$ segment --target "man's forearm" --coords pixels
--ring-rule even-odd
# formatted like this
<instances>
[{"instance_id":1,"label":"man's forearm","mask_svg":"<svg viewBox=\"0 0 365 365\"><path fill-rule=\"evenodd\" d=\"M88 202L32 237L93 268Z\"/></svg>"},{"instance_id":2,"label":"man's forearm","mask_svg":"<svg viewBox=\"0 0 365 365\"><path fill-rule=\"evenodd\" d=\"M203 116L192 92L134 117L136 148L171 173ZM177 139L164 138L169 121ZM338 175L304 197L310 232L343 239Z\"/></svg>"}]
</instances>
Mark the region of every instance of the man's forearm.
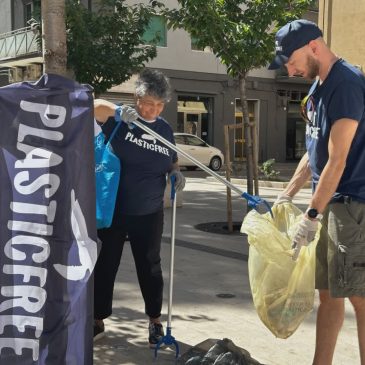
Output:
<instances>
[{"instance_id":1,"label":"man's forearm","mask_svg":"<svg viewBox=\"0 0 365 365\"><path fill-rule=\"evenodd\" d=\"M311 175L311 171L309 165L309 161L307 153L302 157L302 158L298 165L294 174L287 186L283 192L283 194L287 195L291 197L294 197L297 193L304 185L307 182Z\"/></svg>"}]
</instances>

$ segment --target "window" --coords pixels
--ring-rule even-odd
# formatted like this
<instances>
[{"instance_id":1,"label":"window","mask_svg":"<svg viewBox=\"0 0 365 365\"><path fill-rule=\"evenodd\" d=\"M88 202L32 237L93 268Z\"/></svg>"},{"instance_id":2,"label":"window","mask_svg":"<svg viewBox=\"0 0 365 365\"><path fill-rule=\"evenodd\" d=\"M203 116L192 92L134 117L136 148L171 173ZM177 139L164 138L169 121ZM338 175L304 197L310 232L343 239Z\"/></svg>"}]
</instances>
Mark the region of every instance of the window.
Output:
<instances>
[{"instance_id":1,"label":"window","mask_svg":"<svg viewBox=\"0 0 365 365\"><path fill-rule=\"evenodd\" d=\"M33 10L33 2L26 2L28 3L24 3L24 25L25 27L29 26L28 21L32 18Z\"/></svg>"},{"instance_id":2,"label":"window","mask_svg":"<svg viewBox=\"0 0 365 365\"><path fill-rule=\"evenodd\" d=\"M177 125L177 132L187 133L196 135L208 143L213 143L213 108L214 98L197 95L178 95L178 102Z\"/></svg>"},{"instance_id":3,"label":"window","mask_svg":"<svg viewBox=\"0 0 365 365\"><path fill-rule=\"evenodd\" d=\"M235 99L235 120L236 124L239 124L243 127L234 129L234 161L242 161L246 160L245 147L245 138L243 124L243 117L241 101L240 99ZM259 132L259 126L257 122L259 120L258 116L259 100L247 100L248 106L248 114L250 122L256 122L257 130L257 136Z\"/></svg>"},{"instance_id":4,"label":"window","mask_svg":"<svg viewBox=\"0 0 365 365\"><path fill-rule=\"evenodd\" d=\"M196 137L190 136L186 136L187 142L188 145L195 146L206 146L206 143L200 139Z\"/></svg>"},{"instance_id":5,"label":"window","mask_svg":"<svg viewBox=\"0 0 365 365\"><path fill-rule=\"evenodd\" d=\"M198 46L197 43L197 38L193 36L191 36L191 49L194 50L200 51L204 51L204 47Z\"/></svg>"},{"instance_id":6,"label":"window","mask_svg":"<svg viewBox=\"0 0 365 365\"><path fill-rule=\"evenodd\" d=\"M148 44L154 44L157 46L165 47L167 46L166 35L166 22L163 16L152 16L147 28L145 32L142 37L143 41Z\"/></svg>"}]
</instances>

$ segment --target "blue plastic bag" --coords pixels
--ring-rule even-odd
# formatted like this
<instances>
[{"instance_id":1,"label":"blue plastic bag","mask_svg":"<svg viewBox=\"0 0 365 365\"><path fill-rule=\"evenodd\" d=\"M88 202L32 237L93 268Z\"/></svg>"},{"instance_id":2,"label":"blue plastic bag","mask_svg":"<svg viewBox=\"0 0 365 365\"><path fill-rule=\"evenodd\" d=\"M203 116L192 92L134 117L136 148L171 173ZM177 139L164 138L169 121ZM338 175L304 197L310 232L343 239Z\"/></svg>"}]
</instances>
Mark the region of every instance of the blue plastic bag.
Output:
<instances>
[{"instance_id":1,"label":"blue plastic bag","mask_svg":"<svg viewBox=\"0 0 365 365\"><path fill-rule=\"evenodd\" d=\"M120 177L120 160L113 152L111 145L111 141L120 125L122 122L118 122L113 131L108 141L107 141L103 132L101 132L94 137L95 168L96 184L96 211L97 229L106 228L110 227L112 223Z\"/></svg>"}]
</instances>

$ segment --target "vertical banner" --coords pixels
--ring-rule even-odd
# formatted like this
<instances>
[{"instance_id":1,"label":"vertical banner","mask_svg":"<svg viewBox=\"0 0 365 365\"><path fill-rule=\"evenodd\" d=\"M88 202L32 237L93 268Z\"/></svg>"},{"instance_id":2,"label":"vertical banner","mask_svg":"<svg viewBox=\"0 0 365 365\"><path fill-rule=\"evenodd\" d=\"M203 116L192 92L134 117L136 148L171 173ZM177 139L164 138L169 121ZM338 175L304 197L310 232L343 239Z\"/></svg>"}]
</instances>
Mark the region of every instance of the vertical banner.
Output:
<instances>
[{"instance_id":1,"label":"vertical banner","mask_svg":"<svg viewBox=\"0 0 365 365\"><path fill-rule=\"evenodd\" d=\"M97 257L97 245L95 211L95 175L94 170L92 89L57 75L45 74L36 83L24 82L0 88L0 298L0 365L92 365L93 309L93 286L92 273Z\"/></svg>"}]
</instances>

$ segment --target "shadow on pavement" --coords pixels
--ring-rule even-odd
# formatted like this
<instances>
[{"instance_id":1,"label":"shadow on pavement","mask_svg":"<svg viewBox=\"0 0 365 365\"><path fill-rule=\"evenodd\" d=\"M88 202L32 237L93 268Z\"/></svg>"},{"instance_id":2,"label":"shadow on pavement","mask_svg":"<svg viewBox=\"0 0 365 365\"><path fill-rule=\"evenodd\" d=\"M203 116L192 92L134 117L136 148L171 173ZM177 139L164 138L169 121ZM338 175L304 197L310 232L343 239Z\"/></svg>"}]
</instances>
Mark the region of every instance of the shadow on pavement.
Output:
<instances>
[{"instance_id":1,"label":"shadow on pavement","mask_svg":"<svg viewBox=\"0 0 365 365\"><path fill-rule=\"evenodd\" d=\"M155 358L155 350L149 348L147 338L147 320L144 313L125 308L115 310L113 315L105 320L105 327L106 333L104 337L94 343L94 364L97 365L145 365L154 364L169 365L178 363L178 359L174 358L176 354L175 347L158 349L157 358ZM174 320L185 321L188 323L191 321L215 321L215 319L205 315L182 316L174 315ZM180 351L179 358L192 347L176 338ZM162 315L162 322L166 325L167 316ZM174 332L172 328L172 336L174 336Z\"/></svg>"}]
</instances>

